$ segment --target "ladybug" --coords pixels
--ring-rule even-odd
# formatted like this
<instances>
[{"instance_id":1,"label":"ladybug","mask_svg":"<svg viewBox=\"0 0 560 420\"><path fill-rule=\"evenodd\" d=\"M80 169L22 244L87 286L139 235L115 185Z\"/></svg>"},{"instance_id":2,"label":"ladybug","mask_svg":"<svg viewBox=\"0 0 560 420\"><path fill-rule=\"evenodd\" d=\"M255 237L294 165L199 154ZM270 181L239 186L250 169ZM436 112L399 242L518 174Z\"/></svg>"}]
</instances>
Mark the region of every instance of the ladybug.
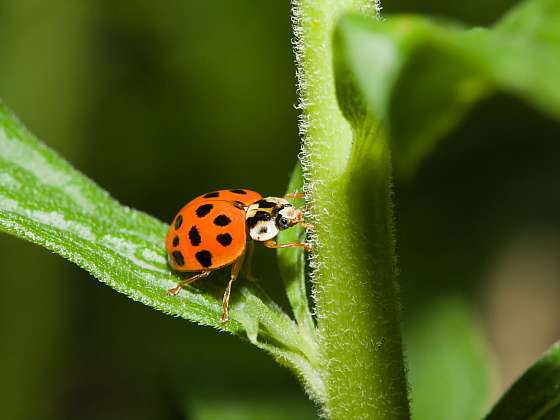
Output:
<instances>
[{"instance_id":1,"label":"ladybug","mask_svg":"<svg viewBox=\"0 0 560 420\"><path fill-rule=\"evenodd\" d=\"M310 252L311 247L308 243L298 242L277 244L275 238L279 232L298 224L308 228L313 227L303 221L302 209L298 209L288 202L287 198L304 198L302 193L291 194L284 197L262 197L259 193L246 189L231 189L210 192L193 199L180 210L173 220L166 237L166 248L170 267L177 272L195 272L197 273L178 282L176 286L167 292L174 297L187 285L201 278L207 277L212 271L231 265L231 274L223 298L223 313L221 317L222 322L228 321L228 308L232 282L237 278L247 253L248 244L250 240L261 242L269 248L301 247Z\"/></svg>"}]
</instances>

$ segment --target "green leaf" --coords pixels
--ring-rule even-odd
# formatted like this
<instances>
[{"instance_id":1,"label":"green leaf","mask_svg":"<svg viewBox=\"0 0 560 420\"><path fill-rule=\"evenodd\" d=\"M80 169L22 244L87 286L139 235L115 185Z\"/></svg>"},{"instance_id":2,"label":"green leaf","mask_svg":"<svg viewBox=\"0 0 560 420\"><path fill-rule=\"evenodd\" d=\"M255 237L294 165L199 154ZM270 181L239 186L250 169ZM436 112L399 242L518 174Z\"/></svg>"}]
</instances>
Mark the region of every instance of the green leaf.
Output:
<instances>
[{"instance_id":1,"label":"green leaf","mask_svg":"<svg viewBox=\"0 0 560 420\"><path fill-rule=\"evenodd\" d=\"M287 295L302 338L306 346L306 354L310 359L311 363L316 366L319 364L319 359L316 327L312 317L307 296L304 251L300 248L291 248L277 249L278 264ZM278 244L306 241L305 229L298 225L281 232L278 236ZM299 163L293 171L286 195L303 191L303 176ZM309 375L304 380L313 380L314 384L309 384L308 388L313 389L317 393L312 397L316 401L324 401L325 397L324 383L318 374L313 376ZM293 205L302 205L303 199L292 199Z\"/></svg>"},{"instance_id":2,"label":"green leaf","mask_svg":"<svg viewBox=\"0 0 560 420\"><path fill-rule=\"evenodd\" d=\"M549 351L518 379L493 408L485 419L490 420L555 420L560 418L560 342L557 342Z\"/></svg>"},{"instance_id":3,"label":"green leaf","mask_svg":"<svg viewBox=\"0 0 560 420\"><path fill-rule=\"evenodd\" d=\"M306 334L314 341L316 332L314 322L311 315L307 295L305 279L305 262L303 248L290 248L278 249L278 262L280 270L286 289L287 294L296 320L302 330L302 332ZM285 230L280 233L278 237L278 243L303 242L306 240L305 229L298 225L290 229ZM299 163L294 170L289 184L287 189L286 194L291 194L299 192L303 192L303 179L301 167ZM292 200L294 205L301 207L304 204L302 199Z\"/></svg>"},{"instance_id":4,"label":"green leaf","mask_svg":"<svg viewBox=\"0 0 560 420\"><path fill-rule=\"evenodd\" d=\"M349 104L349 91L358 96L350 100L356 103L365 102L374 118L382 122L389 132L396 169L405 175L410 174L441 138L460 122L470 108L478 101L497 91L515 95L555 118L560 118L560 5L557 0L532 0L524 3L514 9L491 29L478 28L467 30L448 23L434 22L424 18L409 16L394 17L381 21L357 15L347 15L340 20L335 36L335 67L339 100Z\"/></svg>"},{"instance_id":5,"label":"green leaf","mask_svg":"<svg viewBox=\"0 0 560 420\"><path fill-rule=\"evenodd\" d=\"M166 293L180 278L168 269L164 240L168 225L142 212L123 206L39 141L20 124L4 105L0 103L0 230L43 246L82 267L99 280L135 300L167 313L249 339L255 345L270 352L278 361L289 367L310 386L316 383L317 374L306 353L309 344L301 336L297 324L256 286L241 280L234 285L231 304L230 322L220 323L222 286L214 285L212 280L188 287L174 298ZM319 391L308 389L309 394L316 395ZM211 278L219 277L216 272Z\"/></svg>"},{"instance_id":6,"label":"green leaf","mask_svg":"<svg viewBox=\"0 0 560 420\"><path fill-rule=\"evenodd\" d=\"M490 357L485 345L482 331L471 307L465 302L456 298L449 298L440 301L421 311L415 312L414 319L405 324L405 340L407 352L413 418L417 420L432 420L436 419L455 420L479 420L487 406L492 381Z\"/></svg>"}]
</instances>

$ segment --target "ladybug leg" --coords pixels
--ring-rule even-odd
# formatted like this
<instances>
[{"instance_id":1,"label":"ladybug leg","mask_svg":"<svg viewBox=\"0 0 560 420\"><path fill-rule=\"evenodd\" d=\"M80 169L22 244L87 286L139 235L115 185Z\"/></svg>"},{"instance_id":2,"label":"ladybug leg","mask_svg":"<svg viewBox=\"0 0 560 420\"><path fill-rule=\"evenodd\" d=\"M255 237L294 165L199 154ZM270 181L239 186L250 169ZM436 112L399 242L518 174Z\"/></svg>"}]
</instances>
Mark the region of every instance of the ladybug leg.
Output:
<instances>
[{"instance_id":1,"label":"ladybug leg","mask_svg":"<svg viewBox=\"0 0 560 420\"><path fill-rule=\"evenodd\" d=\"M305 207L301 209L298 209L297 219L296 223L299 224L306 229L313 230L315 225L307 223L303 220L303 213L305 209ZM302 192L298 192L300 193L294 193L286 194L283 199L300 199L305 198L305 194Z\"/></svg>"},{"instance_id":2,"label":"ladybug leg","mask_svg":"<svg viewBox=\"0 0 560 420\"><path fill-rule=\"evenodd\" d=\"M310 244L302 242L295 242L283 244L278 244L273 240L275 239L271 239L269 240L263 242L263 243L266 247L275 249L282 248L301 247L305 249L306 251L310 252L312 251L312 247Z\"/></svg>"},{"instance_id":3,"label":"ladybug leg","mask_svg":"<svg viewBox=\"0 0 560 420\"><path fill-rule=\"evenodd\" d=\"M222 322L226 322L229 318L228 312L230 295L231 293L231 289L232 283L236 280L241 269L242 268L245 256L245 252L233 263L229 282L228 283L223 296L223 313L221 319Z\"/></svg>"},{"instance_id":4,"label":"ladybug leg","mask_svg":"<svg viewBox=\"0 0 560 420\"><path fill-rule=\"evenodd\" d=\"M313 230L315 229L315 226L313 224L307 223L304 221L303 214L304 209L298 209L297 212L297 216L296 223L306 229Z\"/></svg>"},{"instance_id":5,"label":"ladybug leg","mask_svg":"<svg viewBox=\"0 0 560 420\"><path fill-rule=\"evenodd\" d=\"M183 288L187 285L201 278L206 277L212 272L210 271L204 271L185 279L179 281L175 287L168 290L168 294L172 296L176 296L180 291Z\"/></svg>"},{"instance_id":6,"label":"ladybug leg","mask_svg":"<svg viewBox=\"0 0 560 420\"><path fill-rule=\"evenodd\" d=\"M291 193L284 195L284 198L287 199L300 199L305 197L305 194L302 192L298 192L296 193Z\"/></svg>"},{"instance_id":7,"label":"ladybug leg","mask_svg":"<svg viewBox=\"0 0 560 420\"><path fill-rule=\"evenodd\" d=\"M302 220L303 221L298 222L298 224L304 228L309 230L313 230L315 229L315 225L307 223Z\"/></svg>"}]
</instances>

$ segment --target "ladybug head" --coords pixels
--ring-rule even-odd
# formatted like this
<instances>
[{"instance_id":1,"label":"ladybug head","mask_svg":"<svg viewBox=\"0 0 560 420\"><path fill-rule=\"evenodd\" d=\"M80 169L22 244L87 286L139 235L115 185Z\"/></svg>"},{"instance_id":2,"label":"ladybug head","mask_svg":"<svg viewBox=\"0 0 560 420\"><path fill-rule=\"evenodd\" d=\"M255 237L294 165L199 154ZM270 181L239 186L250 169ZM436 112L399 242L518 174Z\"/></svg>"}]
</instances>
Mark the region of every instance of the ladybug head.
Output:
<instances>
[{"instance_id":1,"label":"ladybug head","mask_svg":"<svg viewBox=\"0 0 560 420\"><path fill-rule=\"evenodd\" d=\"M275 225L279 230L283 230L291 227L301 221L301 210L296 209L294 206L288 203L278 210L275 219Z\"/></svg>"},{"instance_id":2,"label":"ladybug head","mask_svg":"<svg viewBox=\"0 0 560 420\"><path fill-rule=\"evenodd\" d=\"M247 228L250 236L253 240L260 241L266 241L272 239L277 236L279 232L293 226L302 221L302 214L301 210L297 209L285 199L274 197L268 197L260 200L247 208L246 219Z\"/></svg>"}]
</instances>

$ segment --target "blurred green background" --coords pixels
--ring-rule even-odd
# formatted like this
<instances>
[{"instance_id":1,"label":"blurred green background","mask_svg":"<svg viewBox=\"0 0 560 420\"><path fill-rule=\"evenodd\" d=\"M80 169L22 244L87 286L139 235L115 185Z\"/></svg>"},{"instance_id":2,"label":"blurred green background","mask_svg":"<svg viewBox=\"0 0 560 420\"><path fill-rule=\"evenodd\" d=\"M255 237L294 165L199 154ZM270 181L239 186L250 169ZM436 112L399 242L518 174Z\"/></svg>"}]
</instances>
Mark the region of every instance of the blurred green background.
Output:
<instances>
[{"instance_id":1,"label":"blurred green background","mask_svg":"<svg viewBox=\"0 0 560 420\"><path fill-rule=\"evenodd\" d=\"M299 149L289 1L223 0L208 2L180 1L4 0L0 4L0 96L34 133L122 202L167 221L194 195L224 187L248 187L270 195L283 193ZM461 338L427 342L418 321L426 318L444 330L454 330L454 320L463 317L462 307L481 327L481 346L492 354L491 394L494 398L560 334L560 222L560 169L558 161L560 126L513 99L499 95L478 106L467 119L422 166L412 181L396 177L396 211L405 327L411 350L409 360L418 376L434 354L448 362L450 375L471 375L468 369L461 371ZM285 419L313 419L315 410L292 375L264 354L241 340L164 315L117 294L71 264L34 246L4 235L0 237L0 405L5 419ZM490 24L515 2L510 0L440 1L396 1L384 3L384 13L424 13L477 25ZM269 292L283 301L273 253L259 250L255 269ZM448 384L439 378L428 378L426 384L433 391ZM441 316L434 322L429 310L441 303ZM23 298L33 310L19 310Z\"/></svg>"}]
</instances>

